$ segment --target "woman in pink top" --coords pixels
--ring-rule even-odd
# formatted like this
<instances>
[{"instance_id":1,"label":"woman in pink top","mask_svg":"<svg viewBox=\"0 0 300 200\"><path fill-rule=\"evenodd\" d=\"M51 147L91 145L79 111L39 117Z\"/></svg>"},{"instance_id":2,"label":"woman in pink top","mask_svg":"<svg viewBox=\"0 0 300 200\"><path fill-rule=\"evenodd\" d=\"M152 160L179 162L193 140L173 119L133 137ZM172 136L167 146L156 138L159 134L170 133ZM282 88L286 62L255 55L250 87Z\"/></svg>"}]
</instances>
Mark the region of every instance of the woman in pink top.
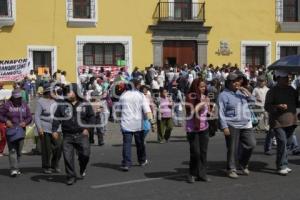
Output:
<instances>
[{"instance_id":1,"label":"woman in pink top","mask_svg":"<svg viewBox=\"0 0 300 200\"><path fill-rule=\"evenodd\" d=\"M207 89L205 81L198 78L193 81L188 93L186 97L186 126L187 136L190 146L190 158L189 171L188 182L193 183L197 180L207 182L211 180L206 176L207 159L207 151L209 139L209 134L208 127L207 116L209 105L209 98L205 95L207 95Z\"/></svg>"},{"instance_id":2,"label":"woman in pink top","mask_svg":"<svg viewBox=\"0 0 300 200\"><path fill-rule=\"evenodd\" d=\"M168 142L169 138L170 138L173 127L172 112L172 108L173 104L172 99L168 96L168 92L167 89L161 89L160 94L160 111L161 119L159 124L158 139L159 143L163 143Z\"/></svg>"}]
</instances>

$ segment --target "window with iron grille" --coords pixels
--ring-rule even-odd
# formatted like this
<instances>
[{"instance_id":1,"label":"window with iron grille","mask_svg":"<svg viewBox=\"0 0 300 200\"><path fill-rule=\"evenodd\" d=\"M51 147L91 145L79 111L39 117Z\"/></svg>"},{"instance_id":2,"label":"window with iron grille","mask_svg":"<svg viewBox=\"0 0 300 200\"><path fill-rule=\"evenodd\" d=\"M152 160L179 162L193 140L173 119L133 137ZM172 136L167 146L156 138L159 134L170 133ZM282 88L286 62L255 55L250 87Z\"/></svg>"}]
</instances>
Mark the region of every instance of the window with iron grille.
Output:
<instances>
[{"instance_id":1,"label":"window with iron grille","mask_svg":"<svg viewBox=\"0 0 300 200\"><path fill-rule=\"evenodd\" d=\"M91 1L89 0L73 0L73 18L76 18L87 19L91 18Z\"/></svg>"},{"instance_id":2,"label":"window with iron grille","mask_svg":"<svg viewBox=\"0 0 300 200\"><path fill-rule=\"evenodd\" d=\"M8 0L0 0L0 16L8 16Z\"/></svg>"},{"instance_id":3,"label":"window with iron grille","mask_svg":"<svg viewBox=\"0 0 300 200\"><path fill-rule=\"evenodd\" d=\"M250 64L250 66L259 66L263 65L266 66L266 47L262 46L247 46L246 49L246 63Z\"/></svg>"},{"instance_id":4,"label":"window with iron grille","mask_svg":"<svg viewBox=\"0 0 300 200\"><path fill-rule=\"evenodd\" d=\"M298 18L298 0L284 0L283 3L283 21L286 22L295 22L299 21Z\"/></svg>"},{"instance_id":5,"label":"window with iron grille","mask_svg":"<svg viewBox=\"0 0 300 200\"><path fill-rule=\"evenodd\" d=\"M47 67L49 69L49 73L52 74L52 66L51 55L51 51L33 51L33 69L36 70L40 67Z\"/></svg>"},{"instance_id":6,"label":"window with iron grille","mask_svg":"<svg viewBox=\"0 0 300 200\"><path fill-rule=\"evenodd\" d=\"M293 55L297 55L298 53L298 47L294 46L296 47L292 46L294 47L287 46L283 46L281 47L280 48L280 57L290 56Z\"/></svg>"},{"instance_id":7,"label":"window with iron grille","mask_svg":"<svg viewBox=\"0 0 300 200\"><path fill-rule=\"evenodd\" d=\"M123 44L115 43L95 44L89 43L84 45L83 50L83 61L84 65L91 66L96 66L103 65L101 66L112 65L117 65L117 61L120 60L124 60L125 58L125 48Z\"/></svg>"}]
</instances>

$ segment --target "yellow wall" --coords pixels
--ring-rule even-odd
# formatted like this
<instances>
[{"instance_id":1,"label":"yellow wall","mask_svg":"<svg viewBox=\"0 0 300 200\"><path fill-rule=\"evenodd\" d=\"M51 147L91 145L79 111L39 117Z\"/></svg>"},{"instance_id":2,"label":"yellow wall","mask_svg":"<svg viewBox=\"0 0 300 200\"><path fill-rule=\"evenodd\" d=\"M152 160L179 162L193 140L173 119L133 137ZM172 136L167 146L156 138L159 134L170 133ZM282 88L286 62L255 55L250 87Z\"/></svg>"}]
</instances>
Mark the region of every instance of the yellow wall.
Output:
<instances>
[{"instance_id":1,"label":"yellow wall","mask_svg":"<svg viewBox=\"0 0 300 200\"><path fill-rule=\"evenodd\" d=\"M57 61L58 69L63 69L67 71L69 80L76 81L76 73L75 69L76 61L76 36L85 35L114 36L132 36L133 46L132 54L133 66L137 66L144 68L153 62L153 49L151 41L152 36L151 32L147 32L149 25L153 24L152 16L155 10L157 0L98 0L98 23L96 27L86 28L77 28L67 27L66 18L66 0L28 0L24 1L17 1L17 19L14 27L3 27L0 31L0 60L7 59L13 59L27 57L27 45L45 45L57 47Z\"/></svg>"},{"instance_id":2,"label":"yellow wall","mask_svg":"<svg viewBox=\"0 0 300 200\"><path fill-rule=\"evenodd\" d=\"M230 62L240 64L241 58L241 41L245 40L258 41L272 41L272 61L275 61L276 51L276 41L300 41L300 33L277 33L275 2L274 0L253 0L249 1L231 0L221 1L223 0L208 0L206 3L206 21L205 25L212 26L211 31L208 36L209 43L208 48L208 63L219 65ZM220 56L215 53L219 48L219 44L221 40L228 41L230 49L234 53L229 56Z\"/></svg>"},{"instance_id":3,"label":"yellow wall","mask_svg":"<svg viewBox=\"0 0 300 200\"><path fill-rule=\"evenodd\" d=\"M67 27L66 16L66 0L17 0L17 19L14 27L3 27L0 31L0 60L7 59L13 59L27 57L27 45L45 45L57 47L57 60L58 69L63 69L67 71L69 80L73 81L76 80L76 72L75 68L76 62L76 36L85 35L114 36L132 36L133 47L132 52L133 67L136 66L143 68L153 62L153 49L151 41L152 35L148 30L148 26L154 23L152 16L153 16L158 0L98 0L98 23L96 27L90 28L73 28ZM233 0L208 0L206 3L206 26L213 26L208 36L208 63L219 65L228 62L240 64L240 46L242 40L272 41L272 62L275 58L275 41L295 41L300 40L300 33L276 33L275 5L275 1L271 0L253 0L249 1ZM219 42L222 40L228 41L231 50L233 54L229 56L220 56L215 53L219 48Z\"/></svg>"}]
</instances>

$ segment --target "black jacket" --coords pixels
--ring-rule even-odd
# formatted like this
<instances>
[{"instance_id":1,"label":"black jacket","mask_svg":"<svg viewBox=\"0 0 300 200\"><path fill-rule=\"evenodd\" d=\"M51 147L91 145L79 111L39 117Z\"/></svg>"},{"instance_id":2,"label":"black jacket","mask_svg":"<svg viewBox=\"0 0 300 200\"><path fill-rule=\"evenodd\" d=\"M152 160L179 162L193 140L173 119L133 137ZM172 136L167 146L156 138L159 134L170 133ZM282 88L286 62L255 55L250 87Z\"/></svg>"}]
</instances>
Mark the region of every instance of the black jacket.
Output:
<instances>
[{"instance_id":1,"label":"black jacket","mask_svg":"<svg viewBox=\"0 0 300 200\"><path fill-rule=\"evenodd\" d=\"M52 130L54 133L58 130L60 123L62 126L62 133L65 134L73 134L80 133L85 129L91 128L94 124L95 121L94 112L91 105L86 101L79 101L74 105L72 104L68 101L61 101L63 102L59 102L59 104L55 112L53 121Z\"/></svg>"}]
</instances>

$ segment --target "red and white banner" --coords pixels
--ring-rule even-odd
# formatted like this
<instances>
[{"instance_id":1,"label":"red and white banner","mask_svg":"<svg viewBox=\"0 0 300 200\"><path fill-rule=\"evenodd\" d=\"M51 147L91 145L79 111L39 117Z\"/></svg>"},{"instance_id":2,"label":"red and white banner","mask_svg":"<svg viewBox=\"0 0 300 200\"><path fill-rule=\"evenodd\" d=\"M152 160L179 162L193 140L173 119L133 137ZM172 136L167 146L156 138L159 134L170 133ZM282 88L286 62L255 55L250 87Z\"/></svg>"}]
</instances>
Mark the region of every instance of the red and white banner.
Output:
<instances>
[{"instance_id":1,"label":"red and white banner","mask_svg":"<svg viewBox=\"0 0 300 200\"><path fill-rule=\"evenodd\" d=\"M106 78L109 78L112 82L114 79L118 74L122 68L125 68L125 71L127 71L128 67L122 66L80 66L78 69L78 74L79 76L84 73L89 71L92 70L93 74L97 77L102 75L107 76L107 74L110 74L110 76ZM101 69L104 73L105 74L101 74Z\"/></svg>"},{"instance_id":2,"label":"red and white banner","mask_svg":"<svg viewBox=\"0 0 300 200\"><path fill-rule=\"evenodd\" d=\"M30 68L29 66L30 62L26 59L18 59L14 60L0 60L0 81L18 81L22 80L29 74Z\"/></svg>"}]
</instances>

